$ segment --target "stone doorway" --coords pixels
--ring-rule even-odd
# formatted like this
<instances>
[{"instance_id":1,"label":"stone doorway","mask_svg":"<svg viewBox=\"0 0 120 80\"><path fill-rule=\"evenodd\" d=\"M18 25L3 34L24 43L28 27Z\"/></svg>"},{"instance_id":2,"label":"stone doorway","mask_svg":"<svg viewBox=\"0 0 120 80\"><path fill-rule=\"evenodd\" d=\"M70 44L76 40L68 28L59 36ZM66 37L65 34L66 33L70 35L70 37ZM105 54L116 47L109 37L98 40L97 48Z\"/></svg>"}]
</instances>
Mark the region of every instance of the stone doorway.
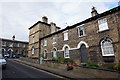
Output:
<instances>
[{"instance_id":1,"label":"stone doorway","mask_svg":"<svg viewBox=\"0 0 120 80\"><path fill-rule=\"evenodd\" d=\"M85 44L82 44L80 47L80 51L81 63L86 63L88 59L88 58L87 55L88 57L88 52L86 47Z\"/></svg>"}]
</instances>

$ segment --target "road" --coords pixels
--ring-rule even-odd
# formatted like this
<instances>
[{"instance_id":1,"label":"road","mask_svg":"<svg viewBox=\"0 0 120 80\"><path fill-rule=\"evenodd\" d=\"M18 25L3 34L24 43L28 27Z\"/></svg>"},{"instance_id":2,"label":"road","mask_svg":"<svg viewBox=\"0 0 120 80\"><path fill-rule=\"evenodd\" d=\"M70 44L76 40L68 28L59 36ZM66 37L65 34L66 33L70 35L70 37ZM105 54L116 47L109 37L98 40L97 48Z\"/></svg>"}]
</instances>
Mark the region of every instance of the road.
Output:
<instances>
[{"instance_id":1,"label":"road","mask_svg":"<svg viewBox=\"0 0 120 80\"><path fill-rule=\"evenodd\" d=\"M7 60L7 68L2 70L2 79L8 78L13 79L15 79L19 78L23 80L26 79L32 80L35 79L40 79L38 80L44 79L49 80L47 79L52 80L66 80L64 79L63 78L63 77L49 73L35 68L22 64L9 60Z\"/></svg>"}]
</instances>

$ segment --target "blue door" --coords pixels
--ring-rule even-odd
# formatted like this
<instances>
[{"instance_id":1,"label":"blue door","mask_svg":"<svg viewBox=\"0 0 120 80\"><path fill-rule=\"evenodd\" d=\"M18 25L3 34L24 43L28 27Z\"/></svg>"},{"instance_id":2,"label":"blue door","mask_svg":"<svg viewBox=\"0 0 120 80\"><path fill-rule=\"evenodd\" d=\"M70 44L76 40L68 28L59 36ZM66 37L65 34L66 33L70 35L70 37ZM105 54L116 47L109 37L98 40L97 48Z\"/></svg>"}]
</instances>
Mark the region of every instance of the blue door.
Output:
<instances>
[{"instance_id":1,"label":"blue door","mask_svg":"<svg viewBox=\"0 0 120 80\"><path fill-rule=\"evenodd\" d=\"M56 58L57 56L57 52L55 48L53 51L53 57Z\"/></svg>"}]
</instances>

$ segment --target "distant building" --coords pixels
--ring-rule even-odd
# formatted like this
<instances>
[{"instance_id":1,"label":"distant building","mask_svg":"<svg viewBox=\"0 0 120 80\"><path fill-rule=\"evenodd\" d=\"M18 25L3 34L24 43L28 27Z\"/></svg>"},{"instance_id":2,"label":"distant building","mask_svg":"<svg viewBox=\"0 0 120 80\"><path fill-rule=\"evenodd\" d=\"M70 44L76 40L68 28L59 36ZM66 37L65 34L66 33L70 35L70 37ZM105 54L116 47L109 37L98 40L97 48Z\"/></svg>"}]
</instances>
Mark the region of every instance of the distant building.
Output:
<instances>
[{"instance_id":1,"label":"distant building","mask_svg":"<svg viewBox=\"0 0 120 80\"><path fill-rule=\"evenodd\" d=\"M15 40L15 35L14 37L13 35L12 40L8 39L0 38L1 52L3 55L7 54L11 55L9 56L11 57L16 54L22 54L23 56L27 56L28 54L28 50L27 52L28 48L28 42L19 41Z\"/></svg>"},{"instance_id":2,"label":"distant building","mask_svg":"<svg viewBox=\"0 0 120 80\"><path fill-rule=\"evenodd\" d=\"M29 52L30 57L34 56L35 54L38 59L40 56L44 56L44 59L48 60L52 60L54 58L61 56L65 58L70 58L76 61L77 63L78 64L85 63L88 61L95 62L101 64L115 64L119 62L120 60L120 37L120 6L117 7L107 11L100 14L99 15L97 11L94 6L91 13L92 17L85 20L81 22L75 24L71 26L68 26L64 29L50 33L51 27L50 29L50 24L48 24L41 22L35 27L34 28L30 28L30 33L29 50L32 52ZM32 35L34 34L34 35L36 34L37 39L34 39ZM35 29L37 30L33 33L32 29L36 28ZM32 49L36 46L34 45L38 46L34 49ZM38 41L33 41L35 40L37 40ZM37 50L36 52L34 51ZM38 25L38 29L37 27ZM33 45L32 43L33 42ZM38 43L40 44L37 44Z\"/></svg>"}]
</instances>

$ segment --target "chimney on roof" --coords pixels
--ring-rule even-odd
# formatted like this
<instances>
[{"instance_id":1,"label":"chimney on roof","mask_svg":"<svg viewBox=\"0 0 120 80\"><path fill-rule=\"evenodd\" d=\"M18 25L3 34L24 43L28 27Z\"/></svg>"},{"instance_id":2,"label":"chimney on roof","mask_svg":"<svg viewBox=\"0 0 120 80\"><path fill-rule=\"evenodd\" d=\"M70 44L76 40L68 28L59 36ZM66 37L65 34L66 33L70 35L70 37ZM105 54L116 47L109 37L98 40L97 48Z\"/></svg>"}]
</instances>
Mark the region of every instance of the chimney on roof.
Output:
<instances>
[{"instance_id":1,"label":"chimney on roof","mask_svg":"<svg viewBox=\"0 0 120 80\"><path fill-rule=\"evenodd\" d=\"M12 39L15 40L15 35L13 35Z\"/></svg>"},{"instance_id":2,"label":"chimney on roof","mask_svg":"<svg viewBox=\"0 0 120 80\"><path fill-rule=\"evenodd\" d=\"M50 23L51 27L51 33L57 32L56 31L56 24L52 22Z\"/></svg>"},{"instance_id":3,"label":"chimney on roof","mask_svg":"<svg viewBox=\"0 0 120 80\"><path fill-rule=\"evenodd\" d=\"M48 18L45 16L42 17L42 22L47 23L48 23Z\"/></svg>"},{"instance_id":4,"label":"chimney on roof","mask_svg":"<svg viewBox=\"0 0 120 80\"><path fill-rule=\"evenodd\" d=\"M98 15L98 13L95 7L93 5L91 15L92 17Z\"/></svg>"}]
</instances>

